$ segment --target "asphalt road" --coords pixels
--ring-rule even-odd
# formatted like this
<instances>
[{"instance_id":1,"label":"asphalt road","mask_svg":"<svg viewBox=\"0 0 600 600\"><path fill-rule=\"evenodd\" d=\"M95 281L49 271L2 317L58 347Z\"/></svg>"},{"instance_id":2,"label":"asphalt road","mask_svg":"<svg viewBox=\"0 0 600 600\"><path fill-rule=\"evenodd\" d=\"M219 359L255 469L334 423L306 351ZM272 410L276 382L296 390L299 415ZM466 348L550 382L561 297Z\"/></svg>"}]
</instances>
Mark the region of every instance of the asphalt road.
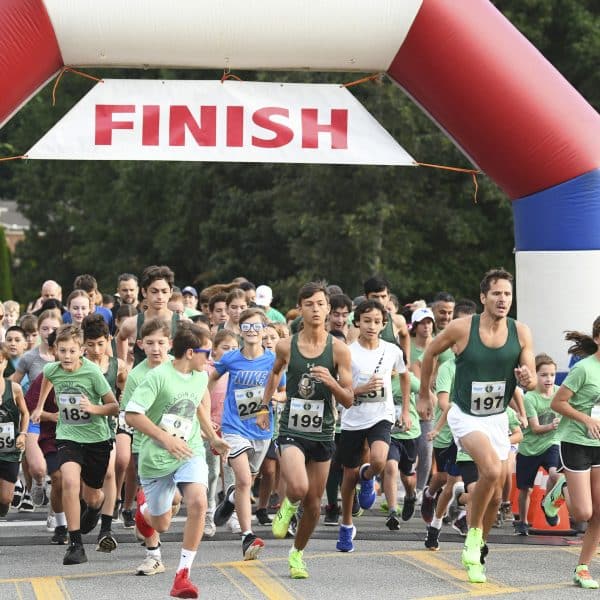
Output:
<instances>
[{"instance_id":1,"label":"asphalt road","mask_svg":"<svg viewBox=\"0 0 600 600\"><path fill-rule=\"evenodd\" d=\"M203 541L192 570L192 579L200 588L200 598L228 599L323 600L372 598L445 600L459 598L534 598L555 599L589 597L591 592L575 588L570 580L577 558L579 540L575 537L547 536L514 537L510 524L494 530L489 541L488 584L470 584L460 563L462 538L449 527L443 528L440 552L427 551L423 545L424 525L417 514L397 532L387 531L383 513L373 509L355 521L358 529L354 553L344 554L335 551L337 528L320 525L305 554L310 576L307 580L291 580L288 575L287 554L291 540L273 540L269 527L255 526L256 533L265 539L266 545L259 561L242 562L240 537L220 528L214 538ZM178 562L183 518L178 516L171 531L163 536L163 558L168 571L152 577L137 577L132 573L144 556L143 548L135 540L131 530L125 530L119 522L114 528L120 546L111 555L94 552L94 535L84 536L89 563L66 567L61 564L65 547L51 546L45 527L45 512L39 510L31 514L9 513L8 520L0 523L0 600L95 600L140 598L146 600L167 598ZM592 565L592 573L600 576L600 570Z\"/></svg>"}]
</instances>

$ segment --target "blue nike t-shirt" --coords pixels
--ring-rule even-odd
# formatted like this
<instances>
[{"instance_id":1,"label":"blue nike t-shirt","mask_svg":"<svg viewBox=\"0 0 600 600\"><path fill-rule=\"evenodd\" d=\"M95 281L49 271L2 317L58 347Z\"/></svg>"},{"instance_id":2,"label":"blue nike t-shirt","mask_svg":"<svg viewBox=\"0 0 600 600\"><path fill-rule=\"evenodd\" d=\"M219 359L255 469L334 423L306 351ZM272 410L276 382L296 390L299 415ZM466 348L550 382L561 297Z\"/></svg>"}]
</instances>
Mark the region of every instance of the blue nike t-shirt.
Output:
<instances>
[{"instance_id":1,"label":"blue nike t-shirt","mask_svg":"<svg viewBox=\"0 0 600 600\"><path fill-rule=\"evenodd\" d=\"M214 366L219 376L229 372L228 385L224 405L221 428L223 433L240 435L248 439L271 439L273 434L273 408L269 406L270 425L269 429L263 430L256 425L256 413L263 399L264 388L271 372L276 356L268 350L255 359L248 359L243 355L241 349L225 353ZM279 386L285 386L285 375L283 375Z\"/></svg>"}]
</instances>

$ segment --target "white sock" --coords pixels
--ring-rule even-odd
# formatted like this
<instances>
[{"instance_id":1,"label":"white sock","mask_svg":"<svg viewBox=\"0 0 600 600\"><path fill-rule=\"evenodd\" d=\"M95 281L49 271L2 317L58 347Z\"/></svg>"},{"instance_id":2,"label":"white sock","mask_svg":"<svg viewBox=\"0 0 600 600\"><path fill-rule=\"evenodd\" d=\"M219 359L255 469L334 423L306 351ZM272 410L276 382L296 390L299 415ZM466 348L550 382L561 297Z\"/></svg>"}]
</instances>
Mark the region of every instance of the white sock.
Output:
<instances>
[{"instance_id":1,"label":"white sock","mask_svg":"<svg viewBox=\"0 0 600 600\"><path fill-rule=\"evenodd\" d=\"M228 499L232 504L235 504L235 487L233 491L229 494Z\"/></svg>"},{"instance_id":2,"label":"white sock","mask_svg":"<svg viewBox=\"0 0 600 600\"><path fill-rule=\"evenodd\" d=\"M161 554L160 545L155 548L149 549L151 548L146 548L146 555L151 557L156 560L161 560Z\"/></svg>"},{"instance_id":3,"label":"white sock","mask_svg":"<svg viewBox=\"0 0 600 600\"><path fill-rule=\"evenodd\" d=\"M457 519L460 519L466 516L466 514L467 514L465 510L461 510L459 514Z\"/></svg>"},{"instance_id":4,"label":"white sock","mask_svg":"<svg viewBox=\"0 0 600 600\"><path fill-rule=\"evenodd\" d=\"M302 555L303 551L302 550L298 550L295 546L295 545L290 548L289 554L291 554L296 551L301 553Z\"/></svg>"},{"instance_id":5,"label":"white sock","mask_svg":"<svg viewBox=\"0 0 600 600\"><path fill-rule=\"evenodd\" d=\"M439 517L434 516L431 522L431 526L437 529L441 529L443 521L442 518L437 518Z\"/></svg>"},{"instance_id":6,"label":"white sock","mask_svg":"<svg viewBox=\"0 0 600 600\"><path fill-rule=\"evenodd\" d=\"M252 530L248 530L243 532L242 533L242 538L245 538L247 535L252 534Z\"/></svg>"},{"instance_id":7,"label":"white sock","mask_svg":"<svg viewBox=\"0 0 600 600\"><path fill-rule=\"evenodd\" d=\"M423 495L428 498L432 498L435 496L431 494L429 490L429 487L428 487L423 491Z\"/></svg>"},{"instance_id":8,"label":"white sock","mask_svg":"<svg viewBox=\"0 0 600 600\"><path fill-rule=\"evenodd\" d=\"M182 548L181 552L179 565L177 571L178 572L186 568L191 572L191 567L194 559L196 555L196 551L188 550Z\"/></svg>"},{"instance_id":9,"label":"white sock","mask_svg":"<svg viewBox=\"0 0 600 600\"><path fill-rule=\"evenodd\" d=\"M65 526L67 525L65 513L61 512L62 513L55 513L56 525L59 526Z\"/></svg>"}]
</instances>

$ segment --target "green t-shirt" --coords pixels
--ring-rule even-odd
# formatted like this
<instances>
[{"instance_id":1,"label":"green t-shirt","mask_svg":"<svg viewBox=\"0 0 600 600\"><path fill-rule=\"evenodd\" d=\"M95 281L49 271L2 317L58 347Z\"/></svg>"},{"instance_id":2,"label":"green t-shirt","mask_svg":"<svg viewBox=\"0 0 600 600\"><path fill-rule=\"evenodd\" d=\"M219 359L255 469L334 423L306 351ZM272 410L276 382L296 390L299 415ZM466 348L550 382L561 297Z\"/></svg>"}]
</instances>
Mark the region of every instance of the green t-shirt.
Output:
<instances>
[{"instance_id":1,"label":"green t-shirt","mask_svg":"<svg viewBox=\"0 0 600 600\"><path fill-rule=\"evenodd\" d=\"M125 388L120 399L120 411L121 409L120 420L124 418L124 413L133 393L151 369L146 358L131 370L127 378ZM132 453L138 454L143 434L134 429L133 430ZM125 422L121 421L120 425L129 428Z\"/></svg>"},{"instance_id":2,"label":"green t-shirt","mask_svg":"<svg viewBox=\"0 0 600 600\"><path fill-rule=\"evenodd\" d=\"M600 404L600 360L592 355L576 363L566 377L562 385L574 393L569 402L574 409L591 416L594 407ZM587 428L580 422L563 416L557 432L557 438L562 441L588 446L600 446L600 440L590 438L587 434Z\"/></svg>"},{"instance_id":3,"label":"green t-shirt","mask_svg":"<svg viewBox=\"0 0 600 600\"><path fill-rule=\"evenodd\" d=\"M286 320L284 315L276 309L271 307L265 311L266 316L270 323L280 323L285 324Z\"/></svg>"},{"instance_id":4,"label":"green t-shirt","mask_svg":"<svg viewBox=\"0 0 600 600\"><path fill-rule=\"evenodd\" d=\"M103 405L102 397L111 391L110 386L99 367L84 357L81 365L75 372L68 372L63 369L59 361L46 364L43 369L44 377L52 383L55 393L59 416L56 432L56 439L68 440L80 443L96 443L111 439L107 416L93 415L79 409L79 404L82 394L86 395L91 403L97 405Z\"/></svg>"},{"instance_id":5,"label":"green t-shirt","mask_svg":"<svg viewBox=\"0 0 600 600\"><path fill-rule=\"evenodd\" d=\"M558 389L558 387L554 386L552 397L548 398L535 390L527 392L524 396L524 404L526 415L528 419L537 418L540 425L547 425L552 423L559 415L550 409L552 398ZM558 443L557 430L551 430L545 433L535 434L529 426L523 430L523 439L519 446L519 454L526 456L538 456L542 454L551 446Z\"/></svg>"},{"instance_id":6,"label":"green t-shirt","mask_svg":"<svg viewBox=\"0 0 600 600\"><path fill-rule=\"evenodd\" d=\"M436 380L436 393L444 392L448 393L448 402L450 402L451 393L454 379L455 369L455 360L445 361L439 368ZM433 441L433 448L446 448L452 444L453 440L453 436L447 422ZM436 425L443 414L438 404L435 405L434 419Z\"/></svg>"},{"instance_id":7,"label":"green t-shirt","mask_svg":"<svg viewBox=\"0 0 600 600\"><path fill-rule=\"evenodd\" d=\"M207 389L209 375L203 371L194 371L185 375L176 370L172 362L168 361L149 371L144 379L134 391L128 404L128 412L143 412L152 422L166 431L185 440L195 456L205 457L200 425L196 412ZM189 459L178 460L149 436L143 436L140 447L138 469L141 478L161 477L173 473Z\"/></svg>"},{"instance_id":8,"label":"green t-shirt","mask_svg":"<svg viewBox=\"0 0 600 600\"><path fill-rule=\"evenodd\" d=\"M418 361L421 361L424 353L425 349L417 347L415 343L414 338L411 338L410 355L410 363L412 364Z\"/></svg>"},{"instance_id":9,"label":"green t-shirt","mask_svg":"<svg viewBox=\"0 0 600 600\"><path fill-rule=\"evenodd\" d=\"M418 438L421 434L421 429L419 417L416 407L416 401L420 387L420 380L410 371L410 404L409 413L411 421L411 427L408 431L402 432L395 432L392 425L392 437L399 440L406 439L413 439ZM392 377L392 384L396 378L398 387L395 391L392 385L393 390L394 403L396 407L396 417L399 418L402 412L402 397L399 382L399 376Z\"/></svg>"}]
</instances>

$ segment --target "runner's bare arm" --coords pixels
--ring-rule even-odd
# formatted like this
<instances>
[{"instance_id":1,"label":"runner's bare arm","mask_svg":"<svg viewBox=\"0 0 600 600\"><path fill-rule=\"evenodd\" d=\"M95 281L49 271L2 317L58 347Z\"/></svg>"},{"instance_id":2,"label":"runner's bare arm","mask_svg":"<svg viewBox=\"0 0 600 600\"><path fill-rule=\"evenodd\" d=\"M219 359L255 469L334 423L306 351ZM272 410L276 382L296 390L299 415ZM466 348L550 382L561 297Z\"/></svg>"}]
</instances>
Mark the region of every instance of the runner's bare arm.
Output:
<instances>
[{"instance_id":1,"label":"runner's bare arm","mask_svg":"<svg viewBox=\"0 0 600 600\"><path fill-rule=\"evenodd\" d=\"M42 410L42 408L48 395L52 389L52 383L43 375L38 401L35 408L32 412L30 416L32 423L39 423Z\"/></svg>"},{"instance_id":2,"label":"runner's bare arm","mask_svg":"<svg viewBox=\"0 0 600 600\"><path fill-rule=\"evenodd\" d=\"M520 365L515 371L515 375L520 386L528 390L534 390L537 384L537 379L535 365L535 359L531 332L528 326L517 321L516 325L520 344L521 344Z\"/></svg>"},{"instance_id":3,"label":"runner's bare arm","mask_svg":"<svg viewBox=\"0 0 600 600\"><path fill-rule=\"evenodd\" d=\"M334 338L333 343L333 358L337 371L338 379L334 378L328 368L317 366L310 369L311 374L319 378L331 391L336 401L346 408L352 407L354 400L354 392L352 386L351 355L348 346Z\"/></svg>"},{"instance_id":4,"label":"runner's bare arm","mask_svg":"<svg viewBox=\"0 0 600 600\"><path fill-rule=\"evenodd\" d=\"M410 352L411 344L410 337L406 321L402 315L393 315L393 321L398 333L398 341L399 345L404 352L405 362L408 369L410 361Z\"/></svg>"},{"instance_id":5,"label":"runner's bare arm","mask_svg":"<svg viewBox=\"0 0 600 600\"><path fill-rule=\"evenodd\" d=\"M135 336L137 324L137 316L132 316L125 319L120 328L116 339L117 357L125 361L126 361L129 348L129 341L130 337Z\"/></svg>"},{"instance_id":6,"label":"runner's bare arm","mask_svg":"<svg viewBox=\"0 0 600 600\"><path fill-rule=\"evenodd\" d=\"M210 416L211 401L210 394L207 389L197 409L197 416L203 433L210 444L219 454L226 458L229 451L230 447L223 439L216 435Z\"/></svg>"}]
</instances>

